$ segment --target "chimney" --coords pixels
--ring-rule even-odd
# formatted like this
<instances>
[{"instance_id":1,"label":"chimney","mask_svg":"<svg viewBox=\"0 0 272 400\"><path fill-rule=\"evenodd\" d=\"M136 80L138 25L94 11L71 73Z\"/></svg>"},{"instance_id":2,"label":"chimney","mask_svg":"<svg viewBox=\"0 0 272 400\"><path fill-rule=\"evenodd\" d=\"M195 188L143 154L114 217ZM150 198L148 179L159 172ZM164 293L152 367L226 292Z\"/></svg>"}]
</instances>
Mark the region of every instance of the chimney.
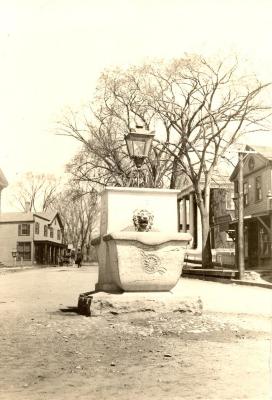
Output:
<instances>
[{"instance_id":1,"label":"chimney","mask_svg":"<svg viewBox=\"0 0 272 400\"><path fill-rule=\"evenodd\" d=\"M27 201L25 203L25 211L26 213L30 212L30 207L31 203Z\"/></svg>"}]
</instances>

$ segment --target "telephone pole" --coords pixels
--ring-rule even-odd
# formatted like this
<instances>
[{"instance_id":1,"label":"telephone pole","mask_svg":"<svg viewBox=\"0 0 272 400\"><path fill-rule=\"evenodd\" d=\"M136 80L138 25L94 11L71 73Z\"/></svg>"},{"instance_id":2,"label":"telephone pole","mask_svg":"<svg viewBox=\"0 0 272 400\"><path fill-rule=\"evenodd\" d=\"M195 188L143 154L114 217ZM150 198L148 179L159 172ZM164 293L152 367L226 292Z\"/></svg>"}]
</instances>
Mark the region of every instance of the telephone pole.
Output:
<instances>
[{"instance_id":1,"label":"telephone pole","mask_svg":"<svg viewBox=\"0 0 272 400\"><path fill-rule=\"evenodd\" d=\"M244 199L243 176L244 156L243 152L239 152L239 161L238 184L238 247L237 245L238 253L238 269L239 279L243 279L245 270L244 253Z\"/></svg>"}]
</instances>

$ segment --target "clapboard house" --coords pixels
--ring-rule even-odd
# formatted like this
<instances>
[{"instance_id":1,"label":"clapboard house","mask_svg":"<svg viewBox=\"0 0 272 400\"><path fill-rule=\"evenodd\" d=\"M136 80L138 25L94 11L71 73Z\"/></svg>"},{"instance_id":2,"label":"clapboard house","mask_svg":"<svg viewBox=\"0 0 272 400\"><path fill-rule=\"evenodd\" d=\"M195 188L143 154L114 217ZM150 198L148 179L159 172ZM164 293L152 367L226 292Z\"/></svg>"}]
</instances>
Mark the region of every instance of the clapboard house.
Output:
<instances>
[{"instance_id":1,"label":"clapboard house","mask_svg":"<svg viewBox=\"0 0 272 400\"><path fill-rule=\"evenodd\" d=\"M57 264L59 259L63 252L63 248L67 247L63 244L63 225L60 216L58 212L12 212L8 213L1 213L0 218L0 262L4 265L9 266L15 263L20 265L47 264Z\"/></svg>"},{"instance_id":2,"label":"clapboard house","mask_svg":"<svg viewBox=\"0 0 272 400\"><path fill-rule=\"evenodd\" d=\"M242 172L243 178L243 193L244 215L244 239L245 261L246 267L250 269L263 268L268 268L272 269L272 179L272 147L246 146ZM230 178L234 185L234 190L237 198L238 196L239 163L237 165ZM236 219L232 225L237 228L238 214L236 211Z\"/></svg>"}]
</instances>

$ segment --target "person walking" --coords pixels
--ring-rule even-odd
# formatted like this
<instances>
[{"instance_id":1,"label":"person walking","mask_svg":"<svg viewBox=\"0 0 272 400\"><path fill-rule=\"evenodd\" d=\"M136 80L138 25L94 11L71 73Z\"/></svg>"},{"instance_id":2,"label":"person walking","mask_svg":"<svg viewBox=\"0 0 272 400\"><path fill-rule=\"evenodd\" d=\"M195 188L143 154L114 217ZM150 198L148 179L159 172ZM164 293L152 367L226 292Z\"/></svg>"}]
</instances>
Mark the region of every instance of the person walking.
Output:
<instances>
[{"instance_id":1,"label":"person walking","mask_svg":"<svg viewBox=\"0 0 272 400\"><path fill-rule=\"evenodd\" d=\"M78 268L79 268L83 265L81 264L82 262L82 255L80 251L77 253L76 261L74 262L76 263Z\"/></svg>"}]
</instances>

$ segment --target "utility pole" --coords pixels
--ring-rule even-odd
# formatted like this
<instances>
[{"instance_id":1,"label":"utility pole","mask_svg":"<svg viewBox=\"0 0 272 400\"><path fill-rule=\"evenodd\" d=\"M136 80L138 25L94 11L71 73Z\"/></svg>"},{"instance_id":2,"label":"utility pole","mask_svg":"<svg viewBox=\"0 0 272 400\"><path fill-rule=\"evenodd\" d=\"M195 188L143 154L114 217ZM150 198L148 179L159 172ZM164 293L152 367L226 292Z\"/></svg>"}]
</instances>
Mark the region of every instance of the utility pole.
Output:
<instances>
[{"instance_id":1,"label":"utility pole","mask_svg":"<svg viewBox=\"0 0 272 400\"><path fill-rule=\"evenodd\" d=\"M238 267L239 279L243 279L245 270L244 253L244 201L243 176L244 156L243 152L239 152L239 161L238 184L238 247L237 245L238 253Z\"/></svg>"},{"instance_id":2,"label":"utility pole","mask_svg":"<svg viewBox=\"0 0 272 400\"><path fill-rule=\"evenodd\" d=\"M238 226L236 231L235 250L235 257L238 270L238 275L239 279L243 279L245 271L245 265L244 242L244 187L243 177L244 163L244 159L245 155L250 154L254 154L258 153L253 149L251 149L249 145L244 149L239 148L234 152L238 152L238 197L236 197L238 202L237 206L238 212ZM237 143L238 145L243 147L243 145Z\"/></svg>"}]
</instances>

